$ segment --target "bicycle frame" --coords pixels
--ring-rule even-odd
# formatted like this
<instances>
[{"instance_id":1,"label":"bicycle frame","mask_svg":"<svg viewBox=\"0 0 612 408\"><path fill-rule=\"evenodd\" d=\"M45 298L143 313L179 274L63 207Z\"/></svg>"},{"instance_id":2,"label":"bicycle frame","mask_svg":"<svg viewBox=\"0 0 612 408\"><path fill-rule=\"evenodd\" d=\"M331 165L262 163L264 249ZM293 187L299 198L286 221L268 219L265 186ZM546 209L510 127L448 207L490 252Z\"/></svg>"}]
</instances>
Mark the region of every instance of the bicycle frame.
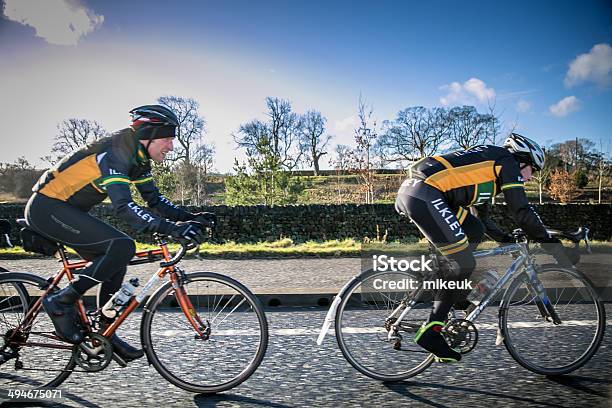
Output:
<instances>
[{"instance_id":1,"label":"bicycle frame","mask_svg":"<svg viewBox=\"0 0 612 408\"><path fill-rule=\"evenodd\" d=\"M510 254L520 253L507 270L485 297L465 319L474 322L482 312L492 301L499 291L518 273L524 270L528 273L526 277L536 291L539 298L538 306L543 317L550 315L556 325L561 323L540 282L536 275L530 256L527 243L516 243L485 250L481 250L473 252L474 258L482 258ZM403 319L417 303L424 290L421 283L408 303L401 302L386 319L397 318L388 331L388 339L390 340L394 337L394 333L399 329ZM334 319L338 307L345 292L357 275L350 280L337 294L327 314L316 343L320 346ZM437 256L434 252L432 256Z\"/></svg>"},{"instance_id":2,"label":"bicycle frame","mask_svg":"<svg viewBox=\"0 0 612 408\"><path fill-rule=\"evenodd\" d=\"M203 330L206 326L199 317L186 293L180 284L181 278L179 274L181 270L175 266L189 248L183 246L172 258L166 243L162 241L159 249L137 252L129 265L135 265L163 260L158 271L154 273L137 295L133 297L125 309L118 318L101 333L105 337L110 338L122 323L141 303L153 288L168 274L173 285L178 302L188 321L201 338L205 337ZM66 276L69 281L74 280L73 272L89 265L90 261L81 260L72 262L68 260L66 251L63 247L58 251L62 262L62 268L52 279L48 286L34 304L28 311L21 324L23 328L31 325L42 308L42 299ZM92 331L83 302L80 298L77 305L80 317L87 331ZM71 349L73 345L53 345L42 343L25 342L24 346L41 346ZM50 334L49 338L58 338Z\"/></svg>"}]
</instances>

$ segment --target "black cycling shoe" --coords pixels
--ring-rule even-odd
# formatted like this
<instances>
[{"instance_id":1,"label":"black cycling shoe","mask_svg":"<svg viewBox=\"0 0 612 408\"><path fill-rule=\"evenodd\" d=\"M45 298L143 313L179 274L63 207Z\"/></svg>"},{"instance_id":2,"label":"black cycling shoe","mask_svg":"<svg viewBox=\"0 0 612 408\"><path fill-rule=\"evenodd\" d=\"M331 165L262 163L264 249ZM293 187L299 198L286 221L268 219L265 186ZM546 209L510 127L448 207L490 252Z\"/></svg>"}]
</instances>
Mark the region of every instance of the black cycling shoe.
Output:
<instances>
[{"instance_id":1,"label":"black cycling shoe","mask_svg":"<svg viewBox=\"0 0 612 408\"><path fill-rule=\"evenodd\" d=\"M79 323L79 317L76 306L77 301L81 295L77 292L70 285L55 293L47 295L43 300L42 305L45 311L50 317L55 329L56 334L64 341L74 344L78 344L82 342L84 338L81 325Z\"/></svg>"},{"instance_id":2,"label":"black cycling shoe","mask_svg":"<svg viewBox=\"0 0 612 408\"><path fill-rule=\"evenodd\" d=\"M115 333L110 339L113 348L113 352L119 356L123 360L127 363L134 360L141 358L144 354L143 350L132 346L118 337Z\"/></svg>"},{"instance_id":3,"label":"black cycling shoe","mask_svg":"<svg viewBox=\"0 0 612 408\"><path fill-rule=\"evenodd\" d=\"M433 354L438 362L456 362L461 360L461 354L449 346L441 333L444 323L437 321L433 321L421 327L414 338L416 344L420 346Z\"/></svg>"}]
</instances>

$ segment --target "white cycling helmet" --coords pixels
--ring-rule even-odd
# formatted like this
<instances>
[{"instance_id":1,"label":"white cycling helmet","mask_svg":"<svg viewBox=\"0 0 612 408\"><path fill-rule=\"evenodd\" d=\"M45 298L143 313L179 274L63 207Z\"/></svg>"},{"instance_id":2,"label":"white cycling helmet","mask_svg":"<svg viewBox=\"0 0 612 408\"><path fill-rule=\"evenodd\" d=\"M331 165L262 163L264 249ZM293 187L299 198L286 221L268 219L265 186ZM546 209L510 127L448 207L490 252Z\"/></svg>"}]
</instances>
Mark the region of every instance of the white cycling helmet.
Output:
<instances>
[{"instance_id":1,"label":"white cycling helmet","mask_svg":"<svg viewBox=\"0 0 612 408\"><path fill-rule=\"evenodd\" d=\"M545 160L545 155L543 150L536 142L517 133L511 133L504 143L504 147L508 149L515 157L520 162L528 164L532 166L537 172L543 168Z\"/></svg>"}]
</instances>

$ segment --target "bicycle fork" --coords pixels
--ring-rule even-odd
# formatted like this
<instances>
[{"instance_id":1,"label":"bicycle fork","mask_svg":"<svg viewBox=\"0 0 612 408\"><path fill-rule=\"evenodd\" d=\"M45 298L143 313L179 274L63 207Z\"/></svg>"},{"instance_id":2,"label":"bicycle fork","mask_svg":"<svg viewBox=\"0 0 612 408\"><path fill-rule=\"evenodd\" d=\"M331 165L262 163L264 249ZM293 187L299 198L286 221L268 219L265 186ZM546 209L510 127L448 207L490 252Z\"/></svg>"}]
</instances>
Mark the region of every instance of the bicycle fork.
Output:
<instances>
[{"instance_id":1,"label":"bicycle fork","mask_svg":"<svg viewBox=\"0 0 612 408\"><path fill-rule=\"evenodd\" d=\"M175 296L186 318L196 332L195 338L198 339L208 340L210 336L211 330L210 323L208 322L204 323L197 313L183 286L183 282L185 281L185 276L180 273L177 279L172 278L174 291L175 291Z\"/></svg>"},{"instance_id":2,"label":"bicycle fork","mask_svg":"<svg viewBox=\"0 0 612 408\"><path fill-rule=\"evenodd\" d=\"M523 277L528 291L534 296L535 303L543 318L548 321L552 320L553 324L558 325L562 323L562 322L546 293L546 291L541 281L537 276L535 268L531 265L527 265L526 270L526 275Z\"/></svg>"}]
</instances>

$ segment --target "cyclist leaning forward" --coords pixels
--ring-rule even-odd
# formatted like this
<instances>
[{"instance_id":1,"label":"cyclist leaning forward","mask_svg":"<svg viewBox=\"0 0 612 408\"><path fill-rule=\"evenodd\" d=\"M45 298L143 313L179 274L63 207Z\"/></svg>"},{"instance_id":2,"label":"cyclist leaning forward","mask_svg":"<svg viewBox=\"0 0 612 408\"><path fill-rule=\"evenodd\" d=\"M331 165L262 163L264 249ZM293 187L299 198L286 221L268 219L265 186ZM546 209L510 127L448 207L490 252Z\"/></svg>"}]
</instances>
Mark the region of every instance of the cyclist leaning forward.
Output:
<instances>
[{"instance_id":1,"label":"cyclist leaning forward","mask_svg":"<svg viewBox=\"0 0 612 408\"><path fill-rule=\"evenodd\" d=\"M409 217L424 235L450 262L441 266L441 273L446 280L460 282L470 277L475 267L474 250L483 238L484 233L499 242L512 242L512 236L501 231L488 217L488 203L498 192L503 192L508 208L520 226L531 239L537 242L552 244L545 247L560 262L567 264L567 259L559 240L549 235L539 216L529 204L524 191L524 182L530 180L534 171L541 170L544 164L544 153L538 143L512 132L505 142L504 147L488 145L477 146L467 150L422 159L412 166L410 177L403 182L399 190L395 206L399 213ZM454 304L465 304L469 290L455 290L448 289L437 291L432 311L429 319L414 337L417 344L435 355L439 361L453 362L461 360L461 354L449 346L441 334L449 311ZM481 210L477 214L482 222L465 208L478 205Z\"/></svg>"},{"instance_id":2,"label":"cyclist leaning forward","mask_svg":"<svg viewBox=\"0 0 612 408\"><path fill-rule=\"evenodd\" d=\"M78 322L76 302L86 291L99 284L98 307L102 307L121 286L128 264L135 252L135 243L129 236L88 213L92 207L109 197L116 215L140 232L157 232L201 243L205 239L204 226L214 226L214 215L207 213L192 214L176 206L160 194L152 178L150 161L161 162L169 151L173 150L173 139L179 123L177 116L169 109L160 105L146 105L131 110L132 122L130 126L66 156L60 162L43 174L33 189L34 193L26 206L25 214L29 227L48 238L74 248L83 258L91 261L67 287L44 298L43 307L50 316L58 336L71 343L77 344L83 340L83 329ZM115 353L127 362L143 356L143 352L113 335L111 341ZM134 203L129 189L134 184L152 212ZM108 325L113 320L103 320L102 325ZM169 222L166 218L179 222Z\"/></svg>"}]
</instances>

